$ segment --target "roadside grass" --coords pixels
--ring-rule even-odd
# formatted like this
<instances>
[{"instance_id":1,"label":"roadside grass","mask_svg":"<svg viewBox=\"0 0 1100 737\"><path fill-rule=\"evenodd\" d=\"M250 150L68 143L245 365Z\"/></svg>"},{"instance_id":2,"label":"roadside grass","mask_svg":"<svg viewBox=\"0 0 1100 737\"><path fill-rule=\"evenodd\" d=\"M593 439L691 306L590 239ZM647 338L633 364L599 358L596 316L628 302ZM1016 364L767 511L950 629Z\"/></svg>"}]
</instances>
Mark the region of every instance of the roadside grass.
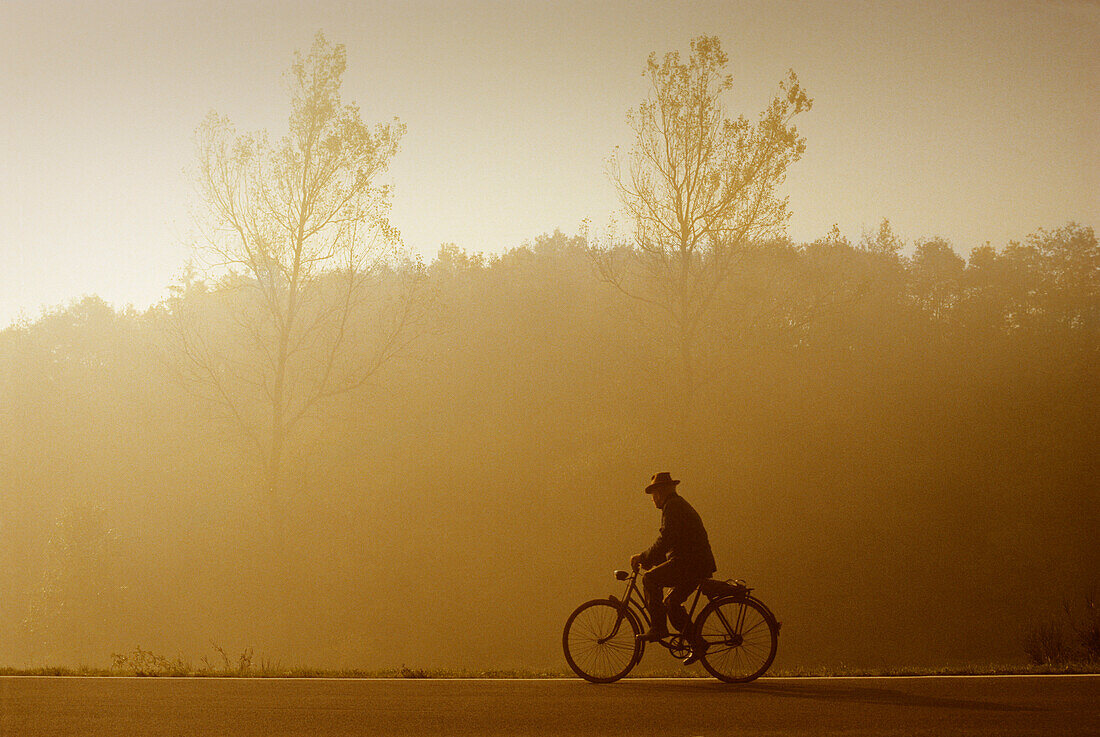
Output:
<instances>
[{"instance_id":1,"label":"roadside grass","mask_svg":"<svg viewBox=\"0 0 1100 737\"><path fill-rule=\"evenodd\" d=\"M69 677L104 677L117 675L117 673L107 669L82 665L75 667L49 666L26 668L0 667L0 676L43 676L56 677L60 676Z\"/></svg>"},{"instance_id":2,"label":"roadside grass","mask_svg":"<svg viewBox=\"0 0 1100 737\"><path fill-rule=\"evenodd\" d=\"M185 660L177 660L155 669L147 667L124 667L106 668L86 666L69 667L61 666L47 666L28 668L0 667L0 676L83 677L148 677L171 678L175 677L206 678L341 678L404 679L525 679L538 678L547 679L571 676L571 672L554 670L502 669L473 670L438 668L410 668L405 666L381 669L329 669L300 666L287 667L276 664L266 663L246 669L232 668L231 669L195 667Z\"/></svg>"},{"instance_id":3,"label":"roadside grass","mask_svg":"<svg viewBox=\"0 0 1100 737\"><path fill-rule=\"evenodd\" d=\"M894 677L917 676L948 676L1029 675L1100 674L1100 661L1082 661L1057 664L970 664L936 667L906 667L862 668L850 667L842 665L812 668L784 668L772 670L766 675L788 677Z\"/></svg>"},{"instance_id":4,"label":"roadside grass","mask_svg":"<svg viewBox=\"0 0 1100 737\"><path fill-rule=\"evenodd\" d=\"M168 659L157 659L127 663L108 669L83 665L75 667L51 666L32 668L0 667L0 676L99 677L130 677L287 678L460 679L543 679L576 677L571 671L551 669L489 669L479 670L399 667L382 669L329 669L300 666L288 667L265 661L255 664L248 663L215 667L206 662L196 668L184 658ZM770 670L765 677L866 677L1032 675L1100 674L1100 662L1070 662L1058 665L974 664L933 668L917 667L863 668L844 666L805 668L779 668ZM702 668L669 667L634 671L628 678L711 678Z\"/></svg>"}]
</instances>

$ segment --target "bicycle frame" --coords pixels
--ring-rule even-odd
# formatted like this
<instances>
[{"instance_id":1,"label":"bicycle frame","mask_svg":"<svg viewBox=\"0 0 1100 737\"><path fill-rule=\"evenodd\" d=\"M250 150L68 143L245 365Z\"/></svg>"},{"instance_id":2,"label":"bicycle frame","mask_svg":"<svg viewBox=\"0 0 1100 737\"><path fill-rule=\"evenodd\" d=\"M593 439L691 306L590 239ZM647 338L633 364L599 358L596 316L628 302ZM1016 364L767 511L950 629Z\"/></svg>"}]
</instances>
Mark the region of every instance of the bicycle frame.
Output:
<instances>
[{"instance_id":1,"label":"bicycle frame","mask_svg":"<svg viewBox=\"0 0 1100 737\"><path fill-rule=\"evenodd\" d=\"M621 599L611 594L608 598L620 607L618 619L614 628L607 638L602 638L601 641L606 641L617 635L618 631L628 612L632 612L647 628L653 625L645 606L644 597L637 582L639 572L635 569L629 579L625 596ZM700 588L696 587L691 598L691 604L687 611L689 621L694 622L696 610L701 594ZM683 635L682 634L659 640L659 644L671 650L673 639Z\"/></svg>"}]
</instances>

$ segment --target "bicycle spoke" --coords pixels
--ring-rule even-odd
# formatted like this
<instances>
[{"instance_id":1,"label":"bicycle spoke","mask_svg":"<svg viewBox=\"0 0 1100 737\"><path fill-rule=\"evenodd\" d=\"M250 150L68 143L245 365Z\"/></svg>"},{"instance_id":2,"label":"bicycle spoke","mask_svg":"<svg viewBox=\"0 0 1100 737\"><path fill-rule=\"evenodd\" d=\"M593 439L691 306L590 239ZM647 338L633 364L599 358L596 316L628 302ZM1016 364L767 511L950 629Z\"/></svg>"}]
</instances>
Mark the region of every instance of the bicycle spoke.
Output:
<instances>
[{"instance_id":1,"label":"bicycle spoke","mask_svg":"<svg viewBox=\"0 0 1100 737\"><path fill-rule=\"evenodd\" d=\"M727 600L710 609L706 617L700 624L700 635L709 646L703 658L704 667L713 675L725 681L740 682L751 680L762 674L771 665L777 643L775 627L759 606L751 601L741 601Z\"/></svg>"},{"instance_id":2,"label":"bicycle spoke","mask_svg":"<svg viewBox=\"0 0 1100 737\"><path fill-rule=\"evenodd\" d=\"M619 607L608 601L598 600L582 606L569 618L563 638L565 653L571 667L582 677L599 682L618 680L633 666L641 645L635 641L636 630L633 622L622 615Z\"/></svg>"}]
</instances>

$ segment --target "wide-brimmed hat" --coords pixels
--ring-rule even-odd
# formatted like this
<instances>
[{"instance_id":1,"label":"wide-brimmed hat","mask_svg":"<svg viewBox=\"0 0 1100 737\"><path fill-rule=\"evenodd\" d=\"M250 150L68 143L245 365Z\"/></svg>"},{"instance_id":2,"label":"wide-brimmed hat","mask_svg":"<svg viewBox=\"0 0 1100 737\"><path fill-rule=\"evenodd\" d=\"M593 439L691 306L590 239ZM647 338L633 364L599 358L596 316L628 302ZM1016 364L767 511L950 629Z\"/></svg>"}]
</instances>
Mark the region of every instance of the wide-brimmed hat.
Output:
<instances>
[{"instance_id":1,"label":"wide-brimmed hat","mask_svg":"<svg viewBox=\"0 0 1100 737\"><path fill-rule=\"evenodd\" d=\"M651 482L645 489L645 493L652 494L658 488L666 486L676 487L681 481L672 479L670 472L660 472L653 475Z\"/></svg>"}]
</instances>

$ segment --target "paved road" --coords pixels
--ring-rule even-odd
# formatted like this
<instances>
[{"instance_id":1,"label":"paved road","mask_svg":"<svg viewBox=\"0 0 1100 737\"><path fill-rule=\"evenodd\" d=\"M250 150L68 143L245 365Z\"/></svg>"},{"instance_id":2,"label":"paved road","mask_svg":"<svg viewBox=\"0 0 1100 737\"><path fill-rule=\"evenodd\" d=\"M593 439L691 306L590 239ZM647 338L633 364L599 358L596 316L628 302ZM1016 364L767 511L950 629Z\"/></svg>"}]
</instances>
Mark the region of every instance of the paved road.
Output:
<instances>
[{"instance_id":1,"label":"paved road","mask_svg":"<svg viewBox=\"0 0 1100 737\"><path fill-rule=\"evenodd\" d=\"M765 679L747 686L727 686L708 680L628 680L609 686L594 686L578 680L480 680L156 679L0 677L0 736L37 737L41 735L121 736L138 735L221 735L236 737L299 735L629 735L633 736L754 735L1100 735L1100 677L1039 677L994 677L862 679Z\"/></svg>"}]
</instances>

